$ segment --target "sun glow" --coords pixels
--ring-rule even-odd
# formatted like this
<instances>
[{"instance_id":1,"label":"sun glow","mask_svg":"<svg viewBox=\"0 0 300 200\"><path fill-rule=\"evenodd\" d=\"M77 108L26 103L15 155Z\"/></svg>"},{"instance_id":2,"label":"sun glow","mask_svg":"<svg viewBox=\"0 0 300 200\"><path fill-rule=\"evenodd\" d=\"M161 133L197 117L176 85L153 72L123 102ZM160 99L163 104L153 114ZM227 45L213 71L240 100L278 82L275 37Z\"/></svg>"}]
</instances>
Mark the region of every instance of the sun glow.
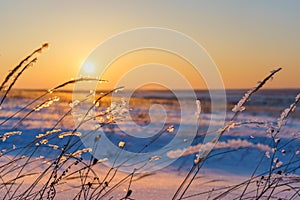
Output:
<instances>
[{"instance_id":1,"label":"sun glow","mask_svg":"<svg viewBox=\"0 0 300 200\"><path fill-rule=\"evenodd\" d=\"M89 62L85 62L83 66L83 70L87 73L93 73L95 70L95 65L93 63Z\"/></svg>"}]
</instances>

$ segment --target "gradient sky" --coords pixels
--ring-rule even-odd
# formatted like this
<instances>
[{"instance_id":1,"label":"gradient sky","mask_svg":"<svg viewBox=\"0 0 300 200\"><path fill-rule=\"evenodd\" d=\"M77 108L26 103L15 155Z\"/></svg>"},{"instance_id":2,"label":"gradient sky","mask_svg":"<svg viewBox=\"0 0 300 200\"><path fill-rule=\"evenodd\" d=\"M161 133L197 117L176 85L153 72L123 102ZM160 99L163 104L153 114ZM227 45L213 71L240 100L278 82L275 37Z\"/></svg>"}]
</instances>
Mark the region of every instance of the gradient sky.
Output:
<instances>
[{"instance_id":1,"label":"gradient sky","mask_svg":"<svg viewBox=\"0 0 300 200\"><path fill-rule=\"evenodd\" d=\"M217 65L222 76L226 88L248 88L253 86L270 71L280 65L283 69L267 87L272 88L299 88L300 84L300 1L294 0L287 1L271 0L267 1L255 0L247 1L238 0L216 1L212 0L204 1L178 1L174 0L166 1L104 1L54 0L48 1L18 0L1 0L0 5L0 78L3 79L7 72L19 62L25 56L45 42L49 42L51 48L40 57L37 65L25 72L16 85L19 88L50 88L71 78L75 78L82 63L92 50L100 43L113 35L133 28L153 26L174 29L192 37L205 48ZM204 88L202 82L193 84L199 88ZM114 79L112 72L108 79ZM180 88L174 81L174 87ZM127 61L128 66L132 62Z\"/></svg>"}]
</instances>

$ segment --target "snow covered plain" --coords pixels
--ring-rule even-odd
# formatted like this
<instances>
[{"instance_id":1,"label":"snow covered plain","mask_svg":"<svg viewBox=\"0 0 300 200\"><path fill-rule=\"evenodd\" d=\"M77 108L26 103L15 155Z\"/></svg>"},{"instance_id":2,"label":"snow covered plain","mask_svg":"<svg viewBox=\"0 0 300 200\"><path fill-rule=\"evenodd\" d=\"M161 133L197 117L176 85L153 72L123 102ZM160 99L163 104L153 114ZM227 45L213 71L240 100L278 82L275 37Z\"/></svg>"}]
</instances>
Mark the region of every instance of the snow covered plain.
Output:
<instances>
[{"instance_id":1,"label":"snow covered plain","mask_svg":"<svg viewBox=\"0 0 300 200\"><path fill-rule=\"evenodd\" d=\"M73 132L75 126L71 112L72 108L70 92L58 92L39 100L16 114L21 109L42 93L42 91L21 91L15 90L1 107L0 114L1 156L0 161L1 187L0 187L2 199L37 199L41 197L45 199L53 197L57 199L98 199L121 199L125 197L135 199L171 199L193 165L197 154L201 151L201 145L210 120L210 99L207 91L197 91L197 96L201 102L202 108L198 133L190 147L173 146L165 154L175 160L172 164L157 171L140 174L132 168L133 175L120 171L115 165L112 169L104 164L111 161L104 159L110 155L95 159L89 151L94 151L84 146L80 139L80 132ZM298 90L263 90L254 95L246 105L246 110L239 115L235 126L224 134L204 162L196 177L182 199L231 199L238 198L244 193L243 199L257 197L265 188L270 187L260 198L267 199L273 196L290 199L300 199L299 191L300 159L300 113L297 109L291 114L275 139L271 137L270 128L277 125L277 121L282 111L287 108L293 103ZM174 138L179 127L183 128L187 136L194 131L189 124L189 117L194 119L195 115L185 116L180 115L180 108L175 98L167 92L147 91L135 93L136 97L128 102L130 116L134 119L123 118L116 113L95 119L100 125L113 119L117 122L102 126L104 132L115 146L120 148L120 157L123 151L142 153L152 152L166 145ZM232 116L231 110L243 95L245 91L237 90L229 90L227 94L228 109L227 120ZM164 112L159 109L152 111L157 118L149 118L149 107L154 104L159 104L163 106ZM126 133L141 132L149 138L136 139ZM106 110L107 100L103 100L99 107L98 113ZM186 105L195 105L195 101L187 95L185 101ZM165 121L161 120L162 115L168 114ZM151 128L143 129L148 123L152 124ZM238 122L247 124L239 127ZM179 139L177 143L183 142L184 138ZM120 142L124 142L124 147L120 146ZM181 122L182 116L187 119ZM161 155L157 156L157 164ZM191 113L196 112L191 108ZM148 162L149 158L144 161Z\"/></svg>"}]
</instances>

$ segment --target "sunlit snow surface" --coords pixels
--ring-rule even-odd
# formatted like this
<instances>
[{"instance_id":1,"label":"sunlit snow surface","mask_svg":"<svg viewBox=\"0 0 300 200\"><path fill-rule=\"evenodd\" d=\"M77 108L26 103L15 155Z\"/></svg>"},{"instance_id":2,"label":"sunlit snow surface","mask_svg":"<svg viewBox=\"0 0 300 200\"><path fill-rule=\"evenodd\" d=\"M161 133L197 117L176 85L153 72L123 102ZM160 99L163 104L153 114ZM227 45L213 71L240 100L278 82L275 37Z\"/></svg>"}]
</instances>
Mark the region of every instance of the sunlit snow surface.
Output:
<instances>
[{"instance_id":1,"label":"sunlit snow surface","mask_svg":"<svg viewBox=\"0 0 300 200\"><path fill-rule=\"evenodd\" d=\"M299 139L300 133L300 112L298 108L289 116L285 126L283 126L280 132L276 137L277 147L267 130L272 126L276 125L277 120L280 116L281 112L292 104L299 90L263 90L254 95L246 105L246 110L239 115L236 122L252 121L252 124L232 128L222 136L202 168L220 172L244 175L250 175L262 159L256 174L264 173L269 170L271 164L276 170L280 170L290 173L300 174L300 152L300 143ZM68 141L68 136L58 137L59 135L68 131L72 131L75 127L71 113L71 92L62 92L54 93L40 100L13 116L17 112L41 94L43 91L23 91L15 90L4 103L0 111L0 133L2 139L0 148L2 152L6 151L6 155L15 155L24 147L40 145L39 151L33 154L37 156L55 157L59 152L50 147L57 146L61 148ZM132 99L128 102L131 119L119 117L115 119L117 123L103 126L103 130L110 140L117 146L121 141L125 143L125 151L148 153L161 148L169 142L174 136L180 126L185 131L185 135L193 134L193 130L189 125L189 119L194 119L196 101L185 95L185 105L191 105L191 116L181 116L180 107L174 97L170 93L163 91L138 91ZM196 91L197 96L201 103L202 108L198 133L190 148L181 148L179 144L165 153L171 157L179 159L164 170L170 171L177 170L187 171L192 165L196 155L201 148L201 144L209 123L216 124L221 122L210 122L211 114L216 115L218 113L210 113L210 100L208 91ZM230 111L246 91L240 90L228 90L227 95L228 109L227 120L234 114ZM34 107L55 96L60 97L59 101L55 101L47 107L33 112L24 119L21 119L32 111ZM36 137L40 134L45 134L54 127L56 138L49 137L47 141L41 141ZM155 104L160 104L162 109L152 113L153 118L149 119L149 107ZM134 132L143 131L143 134L150 137L140 139L134 138ZM74 137L77 142L73 149L83 148L79 137ZM98 109L106 109L107 102L103 102ZM150 123L154 126L149 129L142 128ZM162 128L169 129L157 137ZM21 153L30 154L30 147ZM67 114L60 123L56 124L67 112ZM184 138L179 138L178 143L184 142ZM264 125L257 125L256 122L265 123ZM13 117L4 123L9 116ZM160 120L165 116L165 121ZM7 151L12 148L15 151ZM179 157L180 153L185 156ZM157 138L152 143L153 138Z\"/></svg>"}]
</instances>

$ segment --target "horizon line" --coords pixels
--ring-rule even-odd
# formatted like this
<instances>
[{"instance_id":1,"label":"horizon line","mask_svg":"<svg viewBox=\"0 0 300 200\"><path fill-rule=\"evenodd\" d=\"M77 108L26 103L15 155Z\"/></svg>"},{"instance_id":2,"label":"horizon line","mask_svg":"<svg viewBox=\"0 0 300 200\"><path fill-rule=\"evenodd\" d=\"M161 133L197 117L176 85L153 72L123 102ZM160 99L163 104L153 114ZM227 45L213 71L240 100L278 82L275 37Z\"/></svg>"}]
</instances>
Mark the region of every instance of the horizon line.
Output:
<instances>
[{"instance_id":1,"label":"horizon line","mask_svg":"<svg viewBox=\"0 0 300 200\"><path fill-rule=\"evenodd\" d=\"M48 88L49 89L42 88L14 88L11 90L15 90L32 91L46 91L50 89ZM259 90L300 90L300 88L288 87L286 88L262 88ZM200 89L200 88L198 89L172 89L175 91L189 91L193 90L196 91L208 91L209 89L204 89L206 88ZM167 89L139 89L139 91L170 91ZM252 88L224 88L225 91L236 90L249 90ZM61 89L56 91L63 92L71 92L74 90L72 89ZM113 89L106 89L102 90L98 89L97 91L109 91ZM123 89L126 91L134 91L134 89ZM211 90L221 90L223 89L219 89L215 88L217 89L210 89Z\"/></svg>"}]
</instances>

